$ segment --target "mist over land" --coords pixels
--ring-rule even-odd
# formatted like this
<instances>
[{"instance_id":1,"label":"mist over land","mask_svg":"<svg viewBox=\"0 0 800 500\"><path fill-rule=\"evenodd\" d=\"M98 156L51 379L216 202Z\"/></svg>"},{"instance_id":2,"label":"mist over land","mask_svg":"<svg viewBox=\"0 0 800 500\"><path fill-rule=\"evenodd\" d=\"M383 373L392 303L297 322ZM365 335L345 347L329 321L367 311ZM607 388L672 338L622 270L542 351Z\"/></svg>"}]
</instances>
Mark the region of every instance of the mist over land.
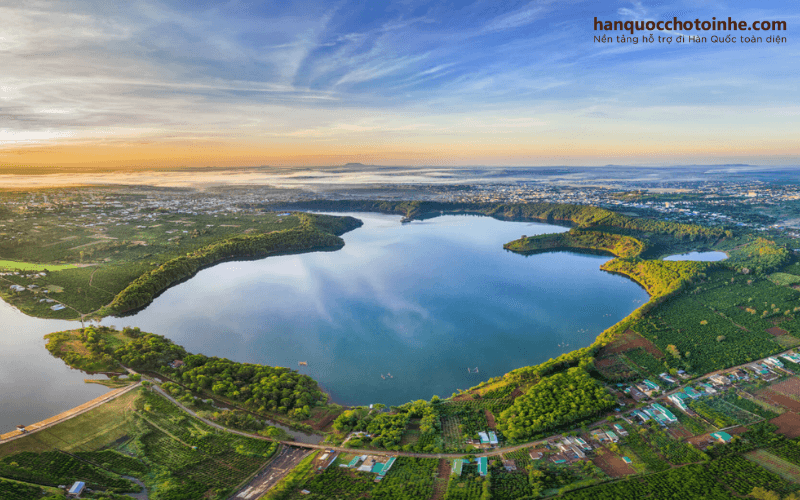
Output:
<instances>
[{"instance_id":1,"label":"mist over land","mask_svg":"<svg viewBox=\"0 0 800 500\"><path fill-rule=\"evenodd\" d=\"M352 163L339 166L294 167L196 167L156 169L152 167L124 168L102 167L0 167L0 186L7 188L35 188L84 185L125 185L202 188L231 185L268 186L279 188L306 188L312 190L326 190L369 185L466 185L536 183L558 186L590 186L667 188L681 182L787 182L800 181L800 168L793 166L764 166L736 164L658 166L660 167L611 165L595 167L556 166L548 167L514 167L492 166L456 167L428 166L385 166Z\"/></svg>"}]
</instances>

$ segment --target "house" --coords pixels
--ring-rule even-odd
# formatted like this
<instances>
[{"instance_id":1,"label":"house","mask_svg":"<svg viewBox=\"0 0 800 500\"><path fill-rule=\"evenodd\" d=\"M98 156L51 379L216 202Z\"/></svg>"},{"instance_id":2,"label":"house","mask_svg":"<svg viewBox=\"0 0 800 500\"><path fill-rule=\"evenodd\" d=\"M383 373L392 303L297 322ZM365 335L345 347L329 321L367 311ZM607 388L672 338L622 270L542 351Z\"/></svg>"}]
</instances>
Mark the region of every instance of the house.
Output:
<instances>
[{"instance_id":1,"label":"house","mask_svg":"<svg viewBox=\"0 0 800 500\"><path fill-rule=\"evenodd\" d=\"M623 456L622 459L626 464L632 464L632 460L628 457L627 456Z\"/></svg>"},{"instance_id":2,"label":"house","mask_svg":"<svg viewBox=\"0 0 800 500\"><path fill-rule=\"evenodd\" d=\"M662 388L653 382L647 379L646 379L642 382L652 391L656 391L661 389Z\"/></svg>"},{"instance_id":3,"label":"house","mask_svg":"<svg viewBox=\"0 0 800 500\"><path fill-rule=\"evenodd\" d=\"M718 440L719 442L726 443L726 444L731 442L732 438L728 433L721 431L713 433L710 436Z\"/></svg>"},{"instance_id":4,"label":"house","mask_svg":"<svg viewBox=\"0 0 800 500\"><path fill-rule=\"evenodd\" d=\"M85 482L80 481L76 481L70 488L67 493L67 497L74 498L79 498L84 491L86 487Z\"/></svg>"},{"instance_id":5,"label":"house","mask_svg":"<svg viewBox=\"0 0 800 500\"><path fill-rule=\"evenodd\" d=\"M478 463L478 471L481 476L485 476L487 475L488 467L488 461L487 457L481 457L477 459Z\"/></svg>"},{"instance_id":6,"label":"house","mask_svg":"<svg viewBox=\"0 0 800 500\"><path fill-rule=\"evenodd\" d=\"M677 382L678 381L666 373L662 373L658 376L662 379L672 384L676 384Z\"/></svg>"},{"instance_id":7,"label":"house","mask_svg":"<svg viewBox=\"0 0 800 500\"><path fill-rule=\"evenodd\" d=\"M635 410L632 412L632 416L639 419L642 422L646 422L650 420L651 418L650 416L639 410Z\"/></svg>"},{"instance_id":8,"label":"house","mask_svg":"<svg viewBox=\"0 0 800 500\"><path fill-rule=\"evenodd\" d=\"M628 392L634 400L638 402L648 398L647 397L643 392L639 390L635 387L630 387Z\"/></svg>"},{"instance_id":9,"label":"house","mask_svg":"<svg viewBox=\"0 0 800 500\"><path fill-rule=\"evenodd\" d=\"M674 403L677 407L684 411L688 411L688 402L691 398L686 394L681 392L677 392L669 396L668 399Z\"/></svg>"},{"instance_id":10,"label":"house","mask_svg":"<svg viewBox=\"0 0 800 500\"><path fill-rule=\"evenodd\" d=\"M774 367L779 368L783 368L783 363L776 358L774 357L769 357L764 360L764 362Z\"/></svg>"},{"instance_id":11,"label":"house","mask_svg":"<svg viewBox=\"0 0 800 500\"><path fill-rule=\"evenodd\" d=\"M715 394L717 391L710 385L706 383L699 383L697 387L701 389L704 391L708 394Z\"/></svg>"},{"instance_id":12,"label":"house","mask_svg":"<svg viewBox=\"0 0 800 500\"><path fill-rule=\"evenodd\" d=\"M606 433L607 436L612 443L616 443L619 442L619 439L614 432L609 430Z\"/></svg>"},{"instance_id":13,"label":"house","mask_svg":"<svg viewBox=\"0 0 800 500\"><path fill-rule=\"evenodd\" d=\"M599 429L594 429L596 430L592 430L590 434L592 438L602 443L603 442L609 439L605 431L603 431ZM634 413L636 412L635 410Z\"/></svg>"},{"instance_id":14,"label":"house","mask_svg":"<svg viewBox=\"0 0 800 500\"><path fill-rule=\"evenodd\" d=\"M628 433L622 426L618 424L614 424L613 426L614 428L620 436L624 437L628 435Z\"/></svg>"},{"instance_id":15,"label":"house","mask_svg":"<svg viewBox=\"0 0 800 500\"><path fill-rule=\"evenodd\" d=\"M692 399L697 399L699 398L703 395L690 387L686 387L683 392Z\"/></svg>"},{"instance_id":16,"label":"house","mask_svg":"<svg viewBox=\"0 0 800 500\"><path fill-rule=\"evenodd\" d=\"M171 368L175 369L179 368L185 365L185 363L181 360L175 360L169 364Z\"/></svg>"},{"instance_id":17,"label":"house","mask_svg":"<svg viewBox=\"0 0 800 500\"><path fill-rule=\"evenodd\" d=\"M800 357L798 354L794 353L786 353L779 355L788 361L800 364Z\"/></svg>"},{"instance_id":18,"label":"house","mask_svg":"<svg viewBox=\"0 0 800 500\"><path fill-rule=\"evenodd\" d=\"M576 446L572 446L569 451L571 451L577 458L578 459L582 459L586 458L586 456L584 452L580 448Z\"/></svg>"},{"instance_id":19,"label":"house","mask_svg":"<svg viewBox=\"0 0 800 500\"><path fill-rule=\"evenodd\" d=\"M543 453L541 452L537 452L531 451L529 454L530 458L533 460L539 460L543 457Z\"/></svg>"},{"instance_id":20,"label":"house","mask_svg":"<svg viewBox=\"0 0 800 500\"><path fill-rule=\"evenodd\" d=\"M499 442L495 432L491 431L488 432L489 442L490 444L495 445L499 444Z\"/></svg>"},{"instance_id":21,"label":"house","mask_svg":"<svg viewBox=\"0 0 800 500\"><path fill-rule=\"evenodd\" d=\"M678 420L671 411L658 403L655 403L651 406L656 414L656 419L661 423L676 423Z\"/></svg>"},{"instance_id":22,"label":"house","mask_svg":"<svg viewBox=\"0 0 800 500\"><path fill-rule=\"evenodd\" d=\"M516 471L517 469L516 464L514 460L503 460L502 462L505 469L509 472Z\"/></svg>"},{"instance_id":23,"label":"house","mask_svg":"<svg viewBox=\"0 0 800 500\"><path fill-rule=\"evenodd\" d=\"M462 459L455 459L453 462L451 469L451 474L454 474L458 476L461 476L463 467L464 460Z\"/></svg>"},{"instance_id":24,"label":"house","mask_svg":"<svg viewBox=\"0 0 800 500\"><path fill-rule=\"evenodd\" d=\"M25 289L25 288L19 285L11 285L9 288L13 291L21 292L26 290Z\"/></svg>"},{"instance_id":25,"label":"house","mask_svg":"<svg viewBox=\"0 0 800 500\"><path fill-rule=\"evenodd\" d=\"M54 311L57 311L65 309L65 306L61 304L57 304L50 307L50 309Z\"/></svg>"},{"instance_id":26,"label":"house","mask_svg":"<svg viewBox=\"0 0 800 500\"><path fill-rule=\"evenodd\" d=\"M686 371L682 370L677 370L677 373L679 377L683 379L687 379L691 377L690 376Z\"/></svg>"},{"instance_id":27,"label":"house","mask_svg":"<svg viewBox=\"0 0 800 500\"><path fill-rule=\"evenodd\" d=\"M716 375L712 375L709 379L714 385L721 386L727 386L731 384L731 380L723 375L717 374Z\"/></svg>"}]
</instances>

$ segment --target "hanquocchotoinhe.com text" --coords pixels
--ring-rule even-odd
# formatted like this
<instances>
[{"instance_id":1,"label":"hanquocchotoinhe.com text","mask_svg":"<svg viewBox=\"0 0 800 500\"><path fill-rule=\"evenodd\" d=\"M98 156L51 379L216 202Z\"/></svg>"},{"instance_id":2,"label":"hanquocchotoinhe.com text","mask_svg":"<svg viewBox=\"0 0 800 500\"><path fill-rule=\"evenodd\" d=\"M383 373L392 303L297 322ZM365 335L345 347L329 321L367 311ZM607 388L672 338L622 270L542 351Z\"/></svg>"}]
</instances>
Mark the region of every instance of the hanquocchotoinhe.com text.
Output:
<instances>
[{"instance_id":1,"label":"hanquocchotoinhe.com text","mask_svg":"<svg viewBox=\"0 0 800 500\"><path fill-rule=\"evenodd\" d=\"M711 21L705 20L683 21L675 17L671 20L665 21L631 21L603 21L594 16L594 31L626 31L633 35L636 31L755 31L787 31L787 21L754 21L750 22L733 20L730 16L727 20L718 20L713 16Z\"/></svg>"}]
</instances>

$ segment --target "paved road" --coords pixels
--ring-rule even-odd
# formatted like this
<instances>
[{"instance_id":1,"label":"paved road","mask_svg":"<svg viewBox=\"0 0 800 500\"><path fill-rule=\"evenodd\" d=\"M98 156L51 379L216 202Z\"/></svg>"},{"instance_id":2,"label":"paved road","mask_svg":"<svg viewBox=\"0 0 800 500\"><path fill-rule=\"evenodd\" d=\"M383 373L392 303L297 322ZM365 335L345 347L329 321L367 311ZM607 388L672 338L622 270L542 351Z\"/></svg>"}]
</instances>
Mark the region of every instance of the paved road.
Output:
<instances>
[{"instance_id":1,"label":"paved road","mask_svg":"<svg viewBox=\"0 0 800 500\"><path fill-rule=\"evenodd\" d=\"M272 488L292 470L297 466L302 459L313 452L307 449L287 446L282 446L278 455L246 486L234 495L230 499L251 500L259 498Z\"/></svg>"}]
</instances>

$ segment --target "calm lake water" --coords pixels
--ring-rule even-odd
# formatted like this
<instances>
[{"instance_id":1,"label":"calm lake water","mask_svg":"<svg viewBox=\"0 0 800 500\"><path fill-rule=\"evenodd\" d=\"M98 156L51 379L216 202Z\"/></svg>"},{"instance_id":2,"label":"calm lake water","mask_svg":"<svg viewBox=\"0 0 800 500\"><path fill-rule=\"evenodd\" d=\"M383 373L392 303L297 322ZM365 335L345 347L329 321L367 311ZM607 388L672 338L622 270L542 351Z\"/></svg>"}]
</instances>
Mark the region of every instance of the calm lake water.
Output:
<instances>
[{"instance_id":1,"label":"calm lake water","mask_svg":"<svg viewBox=\"0 0 800 500\"><path fill-rule=\"evenodd\" d=\"M600 332L623 318L649 298L644 290L630 280L598 270L609 257L561 252L524 256L505 251L501 245L520 236L565 231L564 227L535 223L507 222L478 216L446 216L402 225L398 216L356 213L365 225L344 235L345 247L337 251L273 257L257 261L224 263L200 272L195 277L166 291L145 309L130 317L104 319L104 325L134 326L169 337L192 352L250 362L294 368L317 379L338 403L349 404L398 404L438 394L443 397L519 367L537 363L591 343ZM0 305L2 327L0 361L0 428L36 421L91 399L106 389L81 382L85 376L48 355L41 336L76 323L28 318L4 303Z\"/></svg>"},{"instance_id":2,"label":"calm lake water","mask_svg":"<svg viewBox=\"0 0 800 500\"><path fill-rule=\"evenodd\" d=\"M695 252L697 251L669 256L662 259L668 261L703 261L712 262L724 260L728 257L726 253L717 251Z\"/></svg>"}]
</instances>

